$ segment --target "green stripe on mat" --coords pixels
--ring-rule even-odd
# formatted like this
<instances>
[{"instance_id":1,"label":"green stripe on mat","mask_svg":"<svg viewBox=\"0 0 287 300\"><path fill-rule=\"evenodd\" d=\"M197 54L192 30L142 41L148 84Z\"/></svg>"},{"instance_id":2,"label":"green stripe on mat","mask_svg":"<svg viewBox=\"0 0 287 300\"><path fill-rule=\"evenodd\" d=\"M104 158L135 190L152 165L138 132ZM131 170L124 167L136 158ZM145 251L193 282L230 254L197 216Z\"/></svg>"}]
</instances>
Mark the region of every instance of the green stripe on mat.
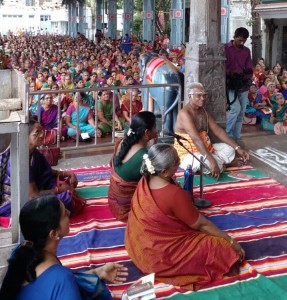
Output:
<instances>
[{"instance_id":1,"label":"green stripe on mat","mask_svg":"<svg viewBox=\"0 0 287 300\"><path fill-rule=\"evenodd\" d=\"M78 194L82 197L85 198L92 198L107 197L108 191L109 186L90 187L89 187L90 186L78 189L77 190Z\"/></svg>"},{"instance_id":2,"label":"green stripe on mat","mask_svg":"<svg viewBox=\"0 0 287 300\"><path fill-rule=\"evenodd\" d=\"M230 172L225 172L221 174L219 180L217 180L211 177L204 175L203 179L203 183L206 184L210 185L213 184L218 184L230 182L237 182L241 180L237 179L228 176L229 173L230 175ZM267 178L267 176L262 172L258 170L253 169L251 170L239 170L238 172L246 174L251 175L256 179ZM194 186L198 186L199 185L200 177L201 176L195 176L194 179ZM182 177L177 178L177 179L181 184L182 186L184 178Z\"/></svg>"},{"instance_id":3,"label":"green stripe on mat","mask_svg":"<svg viewBox=\"0 0 287 300\"><path fill-rule=\"evenodd\" d=\"M85 198L98 197L107 197L108 190L109 186L105 185L106 186L92 187L88 187L77 189L77 191L81 197ZM218 184L230 182L236 182L240 180L233 178L232 178L228 176L229 172L225 172L220 175L220 180L217 181L217 180L208 176L204 176L203 181L204 185ZM245 170L240 171L240 172L251 175L255 178L258 179L262 178L266 178L266 175L260 171L252 169L253 170ZM198 186L199 184L200 176L195 176L194 179L194 186ZM181 186L183 186L183 177L180 177L176 179L181 183Z\"/></svg>"},{"instance_id":4,"label":"green stripe on mat","mask_svg":"<svg viewBox=\"0 0 287 300\"><path fill-rule=\"evenodd\" d=\"M238 282L234 284L227 286L221 286L213 289L194 292L186 295L182 294L177 294L173 296L168 298L174 300L183 300L187 299L198 300L274 300L287 300L287 291L281 288L281 280L279 285L275 280L271 280L261 275L259 275L256 279L252 279L247 281ZM285 277L285 286L286 284L286 275ZM282 282L283 285L283 279Z\"/></svg>"},{"instance_id":5,"label":"green stripe on mat","mask_svg":"<svg viewBox=\"0 0 287 300\"><path fill-rule=\"evenodd\" d=\"M282 276L270 277L269 278L269 279L279 286L279 287L285 291L285 296L286 298L284 299L287 299L286 295L287 293L287 275L280 275Z\"/></svg>"}]
</instances>

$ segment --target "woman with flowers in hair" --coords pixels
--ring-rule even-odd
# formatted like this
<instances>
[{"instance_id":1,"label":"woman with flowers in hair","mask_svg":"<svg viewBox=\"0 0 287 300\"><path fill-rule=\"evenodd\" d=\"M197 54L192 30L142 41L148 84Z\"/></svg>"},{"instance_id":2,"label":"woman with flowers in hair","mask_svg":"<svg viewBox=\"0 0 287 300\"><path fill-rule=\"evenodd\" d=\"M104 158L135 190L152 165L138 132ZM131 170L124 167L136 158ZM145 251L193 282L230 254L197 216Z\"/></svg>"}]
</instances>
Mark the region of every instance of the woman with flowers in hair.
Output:
<instances>
[{"instance_id":1,"label":"woman with flowers in hair","mask_svg":"<svg viewBox=\"0 0 287 300\"><path fill-rule=\"evenodd\" d=\"M110 185L108 193L108 200L110 208L114 216L119 220L125 222L127 221L128 215L130 208L131 199L136 188L137 184L141 177L140 170L143 158L143 155L147 153L147 145L150 140L157 138L156 119L152 112L145 111L137 113L132 119L130 126L124 138L120 140L116 143L113 157L111 161L111 172Z\"/></svg>"},{"instance_id":2,"label":"woman with flowers in hair","mask_svg":"<svg viewBox=\"0 0 287 300\"><path fill-rule=\"evenodd\" d=\"M189 290L197 290L216 280L222 279L224 275L234 275L238 273L239 263L245 258L245 252L236 240L218 228L201 214L194 205L190 193L182 189L179 185L175 184L173 177L180 163L179 157L173 145L165 144L156 144L149 149L148 154L144 154L144 159L141 170L143 175L133 196L125 236L125 247L130 257L137 267L145 274L155 273L156 280L182 287Z\"/></svg>"}]
</instances>

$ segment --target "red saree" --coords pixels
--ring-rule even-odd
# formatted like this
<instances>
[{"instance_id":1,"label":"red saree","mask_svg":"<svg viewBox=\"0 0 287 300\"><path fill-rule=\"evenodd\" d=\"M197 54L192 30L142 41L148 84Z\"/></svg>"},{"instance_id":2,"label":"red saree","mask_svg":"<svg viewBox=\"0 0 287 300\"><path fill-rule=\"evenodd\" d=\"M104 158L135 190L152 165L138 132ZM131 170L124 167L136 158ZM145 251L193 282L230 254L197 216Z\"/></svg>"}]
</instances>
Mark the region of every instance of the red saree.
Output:
<instances>
[{"instance_id":1,"label":"red saree","mask_svg":"<svg viewBox=\"0 0 287 300\"><path fill-rule=\"evenodd\" d=\"M209 235L193 229L178 218L166 215L160 210L152 197L146 177L142 177L132 199L132 207L129 215L125 239L125 243L126 249L129 255L138 268L145 273L156 273L156 279L165 283L171 284L191 290L197 290L210 283L223 277L239 259L238 255L232 248L229 242L224 239ZM166 186L166 192L162 193L162 198L167 195L169 186Z\"/></svg>"},{"instance_id":2,"label":"red saree","mask_svg":"<svg viewBox=\"0 0 287 300\"><path fill-rule=\"evenodd\" d=\"M117 220L119 220L123 222L127 222L128 216L131 206L131 200L135 190L138 182L127 182L124 180L115 172L113 160L114 160L114 156L113 156L110 163L111 165L111 169L110 186L108 192L108 201L110 209L113 214ZM115 150L114 155L116 154L117 148L121 141L120 139L115 146Z\"/></svg>"}]
</instances>

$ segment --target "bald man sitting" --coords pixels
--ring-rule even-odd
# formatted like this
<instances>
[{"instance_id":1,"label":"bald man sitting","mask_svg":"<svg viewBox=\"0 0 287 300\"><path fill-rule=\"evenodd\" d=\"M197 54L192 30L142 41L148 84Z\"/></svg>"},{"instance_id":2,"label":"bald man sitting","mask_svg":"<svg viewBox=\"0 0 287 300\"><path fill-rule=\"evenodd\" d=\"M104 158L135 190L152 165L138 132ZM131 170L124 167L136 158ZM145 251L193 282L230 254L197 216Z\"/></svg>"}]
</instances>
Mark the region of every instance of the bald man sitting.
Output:
<instances>
[{"instance_id":1,"label":"bald man sitting","mask_svg":"<svg viewBox=\"0 0 287 300\"><path fill-rule=\"evenodd\" d=\"M187 139L187 141L182 140L183 144L193 153L199 158L204 157L204 162L208 165L210 170L204 169L204 174L209 174L213 177L218 178L220 173L224 171L224 166L233 162L235 158L235 152L237 152L244 162L249 159L249 155L246 150L242 149L234 140L229 137L223 129L219 126L217 124L211 115L205 110L204 106L207 94L205 93L203 85L200 83L192 83L188 88L188 93L189 103L184 106L178 113L175 131L178 134ZM181 167L186 169L189 164L195 172L201 167L199 162L181 146L179 145L177 140L175 140L175 148L177 149L181 162ZM223 143L212 144L208 135L209 130Z\"/></svg>"}]
</instances>

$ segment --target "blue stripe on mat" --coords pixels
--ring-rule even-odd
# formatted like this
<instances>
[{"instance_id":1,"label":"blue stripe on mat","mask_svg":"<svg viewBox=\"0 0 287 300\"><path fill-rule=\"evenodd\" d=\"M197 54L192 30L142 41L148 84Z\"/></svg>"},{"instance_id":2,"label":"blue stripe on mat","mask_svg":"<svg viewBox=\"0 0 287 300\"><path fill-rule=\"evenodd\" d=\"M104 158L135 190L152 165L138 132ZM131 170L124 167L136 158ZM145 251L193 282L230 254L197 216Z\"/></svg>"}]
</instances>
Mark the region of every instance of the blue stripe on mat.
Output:
<instances>
[{"instance_id":1,"label":"blue stripe on mat","mask_svg":"<svg viewBox=\"0 0 287 300\"><path fill-rule=\"evenodd\" d=\"M90 248L97 249L112 247L122 246L124 244L124 240L125 228L115 228L117 229L97 230L92 230L80 233L76 235L63 238L60 243L60 247L58 247L58 255L62 256L63 255L67 255L71 253L80 252L84 251Z\"/></svg>"}]
</instances>

